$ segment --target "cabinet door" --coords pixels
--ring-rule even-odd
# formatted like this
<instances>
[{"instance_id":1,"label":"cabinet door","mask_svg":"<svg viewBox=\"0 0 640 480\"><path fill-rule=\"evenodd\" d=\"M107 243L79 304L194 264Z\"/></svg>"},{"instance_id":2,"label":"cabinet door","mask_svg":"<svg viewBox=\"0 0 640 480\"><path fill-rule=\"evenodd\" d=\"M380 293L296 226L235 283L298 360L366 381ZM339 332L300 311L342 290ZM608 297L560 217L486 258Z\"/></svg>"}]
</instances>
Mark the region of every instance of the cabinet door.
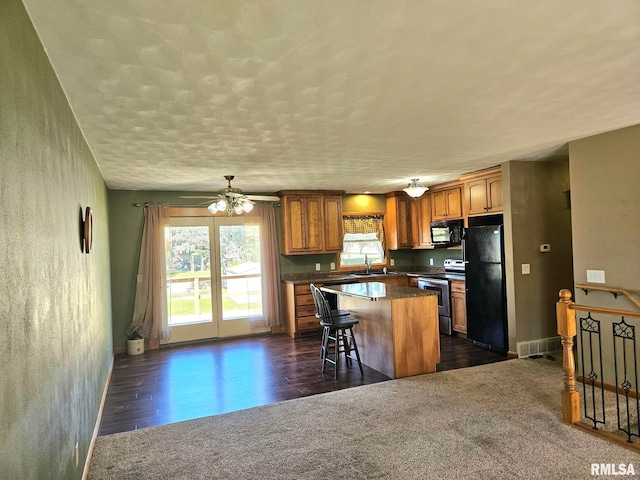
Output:
<instances>
[{"instance_id":1,"label":"cabinet door","mask_svg":"<svg viewBox=\"0 0 640 480\"><path fill-rule=\"evenodd\" d=\"M431 193L432 221L442 220L447 217L447 210L445 190Z\"/></svg>"},{"instance_id":2,"label":"cabinet door","mask_svg":"<svg viewBox=\"0 0 640 480\"><path fill-rule=\"evenodd\" d=\"M325 243L324 247L325 251L334 251L338 252L342 251L343 232L342 229L342 200L338 197L324 197L324 221Z\"/></svg>"},{"instance_id":3,"label":"cabinet door","mask_svg":"<svg viewBox=\"0 0 640 480\"><path fill-rule=\"evenodd\" d=\"M395 250L401 248L412 248L414 245L414 239L412 235L412 223L415 219L415 212L413 212L413 199L402 192L396 194L395 192L392 194L388 194L386 201L387 213L385 216L385 233L387 248L391 250Z\"/></svg>"},{"instance_id":4,"label":"cabinet door","mask_svg":"<svg viewBox=\"0 0 640 480\"><path fill-rule=\"evenodd\" d=\"M487 207L487 181L484 179L466 183L466 202L469 215L477 215L486 213Z\"/></svg>"},{"instance_id":5,"label":"cabinet door","mask_svg":"<svg viewBox=\"0 0 640 480\"><path fill-rule=\"evenodd\" d=\"M424 248L433 246L432 245L430 225L431 219L431 196L428 194L423 194L417 201L417 213L418 219L417 223L418 229L418 237L417 246Z\"/></svg>"},{"instance_id":6,"label":"cabinet door","mask_svg":"<svg viewBox=\"0 0 640 480\"><path fill-rule=\"evenodd\" d=\"M304 209L304 214L305 252L322 252L324 249L323 203L321 197L303 197Z\"/></svg>"},{"instance_id":7,"label":"cabinet door","mask_svg":"<svg viewBox=\"0 0 640 480\"><path fill-rule=\"evenodd\" d=\"M457 187L445 191L446 195L447 211L447 219L453 219L462 217L461 190L462 189Z\"/></svg>"},{"instance_id":8,"label":"cabinet door","mask_svg":"<svg viewBox=\"0 0 640 480\"><path fill-rule=\"evenodd\" d=\"M451 302L452 324L452 329L457 332L467 334L466 296L465 289L465 283L458 281L451 281Z\"/></svg>"},{"instance_id":9,"label":"cabinet door","mask_svg":"<svg viewBox=\"0 0 640 480\"><path fill-rule=\"evenodd\" d=\"M284 237L284 253L296 253L305 251L305 227L304 216L305 206L302 198L298 197L287 197L284 202L284 210L283 215L284 223L283 227Z\"/></svg>"},{"instance_id":10,"label":"cabinet door","mask_svg":"<svg viewBox=\"0 0 640 480\"><path fill-rule=\"evenodd\" d=\"M398 246L401 247L409 248L413 246L411 227L412 220L411 215L411 210L412 202L411 198L403 198L399 197L397 205L397 219L398 241Z\"/></svg>"},{"instance_id":11,"label":"cabinet door","mask_svg":"<svg viewBox=\"0 0 640 480\"><path fill-rule=\"evenodd\" d=\"M503 211L503 199L502 184L502 180L501 175L497 177L493 177L486 180L487 184L488 211L492 212L499 212Z\"/></svg>"}]
</instances>

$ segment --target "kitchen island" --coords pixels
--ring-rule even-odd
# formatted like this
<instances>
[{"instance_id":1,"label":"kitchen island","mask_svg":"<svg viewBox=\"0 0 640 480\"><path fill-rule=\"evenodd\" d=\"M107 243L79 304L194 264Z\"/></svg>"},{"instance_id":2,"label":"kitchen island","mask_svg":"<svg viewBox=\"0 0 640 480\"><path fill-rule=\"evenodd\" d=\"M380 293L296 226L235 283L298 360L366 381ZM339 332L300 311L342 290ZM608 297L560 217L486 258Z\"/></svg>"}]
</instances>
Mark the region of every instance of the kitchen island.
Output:
<instances>
[{"instance_id":1,"label":"kitchen island","mask_svg":"<svg viewBox=\"0 0 640 480\"><path fill-rule=\"evenodd\" d=\"M320 289L328 294L338 295L339 308L347 310L360 321L354 330L362 363L392 378L398 378L427 373L436 372L436 365L440 360L440 350L437 294L432 291L387 284L380 282L361 283L324 286Z\"/></svg>"}]
</instances>

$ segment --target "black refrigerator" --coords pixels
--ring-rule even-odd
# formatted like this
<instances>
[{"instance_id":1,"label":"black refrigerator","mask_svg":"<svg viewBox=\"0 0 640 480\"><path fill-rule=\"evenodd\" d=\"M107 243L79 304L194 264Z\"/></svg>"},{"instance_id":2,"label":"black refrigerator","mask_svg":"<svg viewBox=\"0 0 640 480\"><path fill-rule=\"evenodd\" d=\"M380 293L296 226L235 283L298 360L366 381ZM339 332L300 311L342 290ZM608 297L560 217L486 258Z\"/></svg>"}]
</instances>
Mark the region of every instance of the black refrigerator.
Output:
<instances>
[{"instance_id":1,"label":"black refrigerator","mask_svg":"<svg viewBox=\"0 0 640 480\"><path fill-rule=\"evenodd\" d=\"M503 225L487 225L470 227L464 231L464 258L467 262L465 267L466 287L467 326L467 338L480 346L506 353L508 348L505 286Z\"/></svg>"}]
</instances>

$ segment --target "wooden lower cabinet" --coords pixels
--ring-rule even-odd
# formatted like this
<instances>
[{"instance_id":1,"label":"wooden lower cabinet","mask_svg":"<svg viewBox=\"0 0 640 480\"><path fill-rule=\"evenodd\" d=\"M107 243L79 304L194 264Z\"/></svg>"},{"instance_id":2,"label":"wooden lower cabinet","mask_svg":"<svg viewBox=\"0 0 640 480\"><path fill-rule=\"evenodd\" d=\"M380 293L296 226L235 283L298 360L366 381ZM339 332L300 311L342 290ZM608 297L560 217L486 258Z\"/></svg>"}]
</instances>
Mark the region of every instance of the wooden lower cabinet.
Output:
<instances>
[{"instance_id":1,"label":"wooden lower cabinet","mask_svg":"<svg viewBox=\"0 0 640 480\"><path fill-rule=\"evenodd\" d=\"M371 280L372 281L380 282L384 283L388 285L409 286L409 278L405 275L401 275L397 276L389 276L382 279L378 278Z\"/></svg>"},{"instance_id":2,"label":"wooden lower cabinet","mask_svg":"<svg viewBox=\"0 0 640 480\"><path fill-rule=\"evenodd\" d=\"M320 329L320 325L319 320L316 316L316 310L309 284L300 284L296 285L289 283L283 283L285 332L292 337L297 337L303 333ZM319 287L323 284L315 284Z\"/></svg>"},{"instance_id":3,"label":"wooden lower cabinet","mask_svg":"<svg viewBox=\"0 0 640 480\"><path fill-rule=\"evenodd\" d=\"M284 314L285 332L291 337L295 338L306 333L318 332L321 329L319 320L316 316L316 310L309 284L295 284L284 282L282 283ZM409 286L409 278L405 275L390 275L385 277L374 277L370 279L365 278L358 280L362 282L372 281L381 282L391 285ZM317 287L321 287L323 283L314 283Z\"/></svg>"},{"instance_id":4,"label":"wooden lower cabinet","mask_svg":"<svg viewBox=\"0 0 640 480\"><path fill-rule=\"evenodd\" d=\"M466 298L465 283L464 281L455 281L451 281L451 292L452 330L466 335L467 331Z\"/></svg>"}]
</instances>

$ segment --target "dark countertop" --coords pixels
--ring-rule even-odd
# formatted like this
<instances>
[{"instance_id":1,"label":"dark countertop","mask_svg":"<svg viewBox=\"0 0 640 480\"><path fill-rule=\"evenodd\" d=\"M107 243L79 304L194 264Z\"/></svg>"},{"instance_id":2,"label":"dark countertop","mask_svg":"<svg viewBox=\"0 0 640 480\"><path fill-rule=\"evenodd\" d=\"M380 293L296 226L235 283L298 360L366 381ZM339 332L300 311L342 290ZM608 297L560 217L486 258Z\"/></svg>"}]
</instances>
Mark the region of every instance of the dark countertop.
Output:
<instances>
[{"instance_id":1,"label":"dark countertop","mask_svg":"<svg viewBox=\"0 0 640 480\"><path fill-rule=\"evenodd\" d=\"M320 283L345 281L354 282L358 282L389 277L408 276L406 272L396 272L384 274L380 272L373 273L369 275L358 275L345 272L314 272L310 273L290 274L281 274L281 282L296 284Z\"/></svg>"},{"instance_id":2,"label":"dark countertop","mask_svg":"<svg viewBox=\"0 0 640 480\"><path fill-rule=\"evenodd\" d=\"M336 283L343 280L346 282L354 282L375 281L387 277L407 276L408 277L427 277L444 278L452 280L464 280L464 274L445 274L444 269L436 267L415 267L414 271L390 271L386 275L381 272L377 271L369 275L358 275L344 271L295 273L296 274L281 274L281 282L290 283L296 285L314 283L325 283L327 282Z\"/></svg>"},{"instance_id":3,"label":"dark countertop","mask_svg":"<svg viewBox=\"0 0 640 480\"><path fill-rule=\"evenodd\" d=\"M367 299L374 301L381 300L390 300L404 298L419 297L433 295L438 293L431 290L423 290L404 286L390 285L380 282L363 282L359 283L328 286L321 287L322 291L339 295L345 295Z\"/></svg>"}]
</instances>

